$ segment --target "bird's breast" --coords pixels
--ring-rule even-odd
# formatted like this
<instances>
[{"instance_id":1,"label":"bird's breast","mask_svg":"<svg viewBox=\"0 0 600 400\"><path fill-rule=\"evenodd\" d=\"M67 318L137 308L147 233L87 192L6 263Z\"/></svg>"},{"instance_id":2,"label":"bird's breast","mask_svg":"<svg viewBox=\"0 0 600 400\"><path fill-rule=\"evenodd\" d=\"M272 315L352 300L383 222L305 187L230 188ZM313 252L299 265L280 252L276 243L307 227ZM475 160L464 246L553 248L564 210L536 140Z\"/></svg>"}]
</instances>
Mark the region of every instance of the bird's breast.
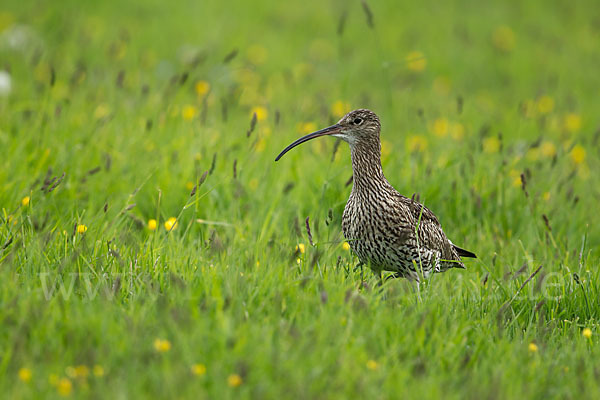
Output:
<instances>
[{"instance_id":1,"label":"bird's breast","mask_svg":"<svg viewBox=\"0 0 600 400\"><path fill-rule=\"evenodd\" d=\"M385 204L377 201L366 201L360 197L351 195L344 210L342 221L342 228L344 235L350 246L361 262L384 266L387 262L389 250L393 247L393 239L386 228L389 221L385 221L389 214L389 210L386 210Z\"/></svg>"}]
</instances>

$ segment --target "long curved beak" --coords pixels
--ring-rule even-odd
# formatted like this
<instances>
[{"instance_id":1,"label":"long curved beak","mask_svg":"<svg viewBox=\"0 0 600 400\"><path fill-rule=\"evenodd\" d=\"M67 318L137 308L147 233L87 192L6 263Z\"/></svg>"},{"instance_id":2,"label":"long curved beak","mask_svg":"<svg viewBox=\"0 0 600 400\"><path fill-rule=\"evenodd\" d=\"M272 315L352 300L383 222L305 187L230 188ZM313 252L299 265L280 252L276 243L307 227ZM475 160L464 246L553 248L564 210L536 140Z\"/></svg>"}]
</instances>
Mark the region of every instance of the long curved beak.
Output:
<instances>
[{"instance_id":1,"label":"long curved beak","mask_svg":"<svg viewBox=\"0 0 600 400\"><path fill-rule=\"evenodd\" d=\"M342 127L338 124L336 124L331 126L304 136L297 140L292 143L288 146L276 157L275 161L278 161L282 156L293 148L305 142L315 138L323 136L328 135L340 134Z\"/></svg>"}]
</instances>

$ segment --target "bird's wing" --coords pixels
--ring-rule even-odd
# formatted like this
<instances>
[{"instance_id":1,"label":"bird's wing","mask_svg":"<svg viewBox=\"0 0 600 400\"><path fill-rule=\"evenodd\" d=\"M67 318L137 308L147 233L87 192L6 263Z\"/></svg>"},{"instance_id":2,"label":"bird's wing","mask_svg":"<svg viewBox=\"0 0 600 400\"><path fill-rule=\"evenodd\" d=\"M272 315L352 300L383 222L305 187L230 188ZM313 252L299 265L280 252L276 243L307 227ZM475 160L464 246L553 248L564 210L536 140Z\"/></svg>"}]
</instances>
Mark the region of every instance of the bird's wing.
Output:
<instances>
[{"instance_id":1,"label":"bird's wing","mask_svg":"<svg viewBox=\"0 0 600 400\"><path fill-rule=\"evenodd\" d=\"M411 199L405 198L408 205L411 210L412 214L416 221L428 222L437 225L441 225L438 219L433 212L422 204L418 202Z\"/></svg>"},{"instance_id":2,"label":"bird's wing","mask_svg":"<svg viewBox=\"0 0 600 400\"><path fill-rule=\"evenodd\" d=\"M432 211L420 203L401 195L400 201L404 207L408 209L413 218L414 228L418 235L418 239L419 245L429 250L439 252L439 256L441 260L446 260L450 263L446 268L454 267L464 267L460 257L452 243L446 236L438 219Z\"/></svg>"},{"instance_id":3,"label":"bird's wing","mask_svg":"<svg viewBox=\"0 0 600 400\"><path fill-rule=\"evenodd\" d=\"M461 262L461 259L452 243L445 234L439 222L430 220L422 220L419 225L418 231L420 240L423 244L423 246L436 251L439 251L439 257L443 265L445 260L450 263L445 269L453 267L465 267ZM457 265L450 265L453 263Z\"/></svg>"}]
</instances>

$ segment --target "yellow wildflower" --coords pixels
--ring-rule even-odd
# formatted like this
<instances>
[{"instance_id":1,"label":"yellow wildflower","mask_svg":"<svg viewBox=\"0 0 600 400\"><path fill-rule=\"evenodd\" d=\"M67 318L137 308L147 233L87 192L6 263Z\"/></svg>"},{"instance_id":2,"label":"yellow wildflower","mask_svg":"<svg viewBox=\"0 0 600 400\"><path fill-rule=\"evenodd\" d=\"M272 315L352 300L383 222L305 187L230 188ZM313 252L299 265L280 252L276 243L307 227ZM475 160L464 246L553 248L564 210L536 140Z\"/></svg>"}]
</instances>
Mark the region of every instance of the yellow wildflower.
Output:
<instances>
[{"instance_id":1,"label":"yellow wildflower","mask_svg":"<svg viewBox=\"0 0 600 400\"><path fill-rule=\"evenodd\" d=\"M7 11L0 11L0 31L2 31L7 28L8 28L13 24L15 20L15 16L11 13Z\"/></svg>"},{"instance_id":2,"label":"yellow wildflower","mask_svg":"<svg viewBox=\"0 0 600 400\"><path fill-rule=\"evenodd\" d=\"M522 185L522 181L520 175L518 176L513 178L512 183L513 186L516 187L521 187Z\"/></svg>"},{"instance_id":3,"label":"yellow wildflower","mask_svg":"<svg viewBox=\"0 0 600 400\"><path fill-rule=\"evenodd\" d=\"M188 181L185 185L186 189L191 191L192 190L194 186L194 182Z\"/></svg>"},{"instance_id":4,"label":"yellow wildflower","mask_svg":"<svg viewBox=\"0 0 600 400\"><path fill-rule=\"evenodd\" d=\"M305 252L305 245L303 243L299 243L295 248L296 251L301 253L302 254L306 253Z\"/></svg>"},{"instance_id":5,"label":"yellow wildflower","mask_svg":"<svg viewBox=\"0 0 600 400\"><path fill-rule=\"evenodd\" d=\"M548 131L553 132L559 132L561 129L561 120L558 116L554 115L550 115L548 118L547 124L548 128Z\"/></svg>"},{"instance_id":6,"label":"yellow wildflower","mask_svg":"<svg viewBox=\"0 0 600 400\"><path fill-rule=\"evenodd\" d=\"M57 386L59 381L59 379L58 375L52 373L52 374L49 375L48 380L49 384L53 386Z\"/></svg>"},{"instance_id":7,"label":"yellow wildflower","mask_svg":"<svg viewBox=\"0 0 600 400\"><path fill-rule=\"evenodd\" d=\"M260 80L260 76L256 72L249 68L240 68L235 71L234 75L234 79L245 87L248 88L253 88L257 86Z\"/></svg>"},{"instance_id":8,"label":"yellow wildflower","mask_svg":"<svg viewBox=\"0 0 600 400\"><path fill-rule=\"evenodd\" d=\"M266 143L265 139L261 137L257 141L255 147L256 152L262 152L264 151L266 147Z\"/></svg>"},{"instance_id":9,"label":"yellow wildflower","mask_svg":"<svg viewBox=\"0 0 600 400\"><path fill-rule=\"evenodd\" d=\"M206 373L206 369L205 365L201 364L194 364L191 366L191 370L192 374L199 376L201 376L205 374Z\"/></svg>"},{"instance_id":10,"label":"yellow wildflower","mask_svg":"<svg viewBox=\"0 0 600 400\"><path fill-rule=\"evenodd\" d=\"M256 106L251 109L250 116L252 117L255 113L256 115L257 121L264 121L268 117L268 113L266 108L261 106Z\"/></svg>"},{"instance_id":11,"label":"yellow wildflower","mask_svg":"<svg viewBox=\"0 0 600 400\"><path fill-rule=\"evenodd\" d=\"M60 101L68 98L71 92L69 86L65 82L61 80L57 80L54 87L53 87L51 92L52 98L56 101ZM78 125L82 123L82 119L84 118L84 115L80 114L73 117L73 121L77 123Z\"/></svg>"},{"instance_id":12,"label":"yellow wildflower","mask_svg":"<svg viewBox=\"0 0 600 400\"><path fill-rule=\"evenodd\" d=\"M272 133L272 129L268 126L262 126L260 132L266 137L270 137Z\"/></svg>"},{"instance_id":13,"label":"yellow wildflower","mask_svg":"<svg viewBox=\"0 0 600 400\"><path fill-rule=\"evenodd\" d=\"M39 62L33 71L33 77L38 81L46 83L47 82L51 79L51 75L52 73L50 64L46 62Z\"/></svg>"},{"instance_id":14,"label":"yellow wildflower","mask_svg":"<svg viewBox=\"0 0 600 400\"><path fill-rule=\"evenodd\" d=\"M512 180L512 185L515 187L521 187L522 184L520 175L522 174L518 171L514 169L509 170L509 174Z\"/></svg>"},{"instance_id":15,"label":"yellow wildflower","mask_svg":"<svg viewBox=\"0 0 600 400\"><path fill-rule=\"evenodd\" d=\"M62 378L58 380L57 385L57 391L61 396L65 396L65 397L70 395L72 391L72 381L67 378Z\"/></svg>"},{"instance_id":16,"label":"yellow wildflower","mask_svg":"<svg viewBox=\"0 0 600 400\"><path fill-rule=\"evenodd\" d=\"M169 340L165 339L156 338L153 343L154 347L157 352L162 353L169 351L171 348L171 344Z\"/></svg>"},{"instance_id":17,"label":"yellow wildflower","mask_svg":"<svg viewBox=\"0 0 600 400\"><path fill-rule=\"evenodd\" d=\"M30 196L25 196L21 201L22 206L26 207L27 206L30 204Z\"/></svg>"},{"instance_id":18,"label":"yellow wildflower","mask_svg":"<svg viewBox=\"0 0 600 400\"><path fill-rule=\"evenodd\" d=\"M527 100L526 99L522 105L522 109L524 116L528 118L532 118L536 117L537 113L537 106L535 101L530 99Z\"/></svg>"},{"instance_id":19,"label":"yellow wildflower","mask_svg":"<svg viewBox=\"0 0 600 400\"><path fill-rule=\"evenodd\" d=\"M151 230L155 230L157 226L157 222L156 219L150 219L148 222L148 229Z\"/></svg>"},{"instance_id":20,"label":"yellow wildflower","mask_svg":"<svg viewBox=\"0 0 600 400\"><path fill-rule=\"evenodd\" d=\"M498 26L494 31L492 35L492 42L495 47L500 50L506 52L510 52L514 48L515 44L515 35L511 28L507 26Z\"/></svg>"},{"instance_id":21,"label":"yellow wildflower","mask_svg":"<svg viewBox=\"0 0 600 400\"><path fill-rule=\"evenodd\" d=\"M95 119L99 120L104 118L108 116L110 112L110 110L107 105L103 104L99 104L96 108L93 115Z\"/></svg>"},{"instance_id":22,"label":"yellow wildflower","mask_svg":"<svg viewBox=\"0 0 600 400\"><path fill-rule=\"evenodd\" d=\"M306 134L311 133L317 130L317 125L313 122L304 122L298 124L297 127L298 132L302 134Z\"/></svg>"},{"instance_id":23,"label":"yellow wildflower","mask_svg":"<svg viewBox=\"0 0 600 400\"><path fill-rule=\"evenodd\" d=\"M348 242L344 242L342 245L343 250L348 251L350 250L350 246Z\"/></svg>"},{"instance_id":24,"label":"yellow wildflower","mask_svg":"<svg viewBox=\"0 0 600 400\"><path fill-rule=\"evenodd\" d=\"M75 374L76 377L81 378L86 378L88 377L90 372L88 367L85 365L79 365L74 368Z\"/></svg>"},{"instance_id":25,"label":"yellow wildflower","mask_svg":"<svg viewBox=\"0 0 600 400\"><path fill-rule=\"evenodd\" d=\"M180 108L179 106L175 104L168 105L167 112L169 116L170 117L175 117L179 116L180 112Z\"/></svg>"},{"instance_id":26,"label":"yellow wildflower","mask_svg":"<svg viewBox=\"0 0 600 400\"><path fill-rule=\"evenodd\" d=\"M248 48L247 53L248 60L252 63L256 65L264 64L268 58L268 50L264 47L260 45L253 45Z\"/></svg>"},{"instance_id":27,"label":"yellow wildflower","mask_svg":"<svg viewBox=\"0 0 600 400\"><path fill-rule=\"evenodd\" d=\"M590 328L585 328L584 330L583 328L582 335L585 337L583 338L590 339L592 336L592 332Z\"/></svg>"},{"instance_id":28,"label":"yellow wildflower","mask_svg":"<svg viewBox=\"0 0 600 400\"><path fill-rule=\"evenodd\" d=\"M177 222L177 218L173 217L170 217L164 224L164 228L168 231L170 231L175 230L178 224Z\"/></svg>"},{"instance_id":29,"label":"yellow wildflower","mask_svg":"<svg viewBox=\"0 0 600 400\"><path fill-rule=\"evenodd\" d=\"M448 133L449 127L449 123L447 119L445 118L439 118L434 121L432 130L435 135L439 137L445 137Z\"/></svg>"},{"instance_id":30,"label":"yellow wildflower","mask_svg":"<svg viewBox=\"0 0 600 400\"><path fill-rule=\"evenodd\" d=\"M382 140L381 143L381 154L383 158L387 158L391 153L392 146L391 142L390 142L386 140ZM336 155L338 154L340 153L336 153Z\"/></svg>"},{"instance_id":31,"label":"yellow wildflower","mask_svg":"<svg viewBox=\"0 0 600 400\"><path fill-rule=\"evenodd\" d=\"M382 158L386 158L391 154L392 150L392 143L387 140L382 140L381 143L381 156ZM336 157L338 154L340 153L336 153Z\"/></svg>"},{"instance_id":32,"label":"yellow wildflower","mask_svg":"<svg viewBox=\"0 0 600 400\"><path fill-rule=\"evenodd\" d=\"M540 156L540 150L538 147L534 147L529 149L526 154L526 158L530 161L535 161L539 160Z\"/></svg>"},{"instance_id":33,"label":"yellow wildflower","mask_svg":"<svg viewBox=\"0 0 600 400\"><path fill-rule=\"evenodd\" d=\"M236 374L231 374L230 376L229 374L227 381L229 386L232 387L236 387L240 386L243 382L243 381L240 375Z\"/></svg>"},{"instance_id":34,"label":"yellow wildflower","mask_svg":"<svg viewBox=\"0 0 600 400\"><path fill-rule=\"evenodd\" d=\"M433 82L433 88L436 93L441 95L445 95L449 93L451 87L451 83L448 77L444 76L440 76L436 78L435 78Z\"/></svg>"},{"instance_id":35,"label":"yellow wildflower","mask_svg":"<svg viewBox=\"0 0 600 400\"><path fill-rule=\"evenodd\" d=\"M99 377L100 377L104 376L105 372L104 368L100 365L94 365L93 369L92 370L94 376Z\"/></svg>"},{"instance_id":36,"label":"yellow wildflower","mask_svg":"<svg viewBox=\"0 0 600 400\"><path fill-rule=\"evenodd\" d=\"M528 347L529 352L534 353L536 353L538 351L538 347L535 343L531 342Z\"/></svg>"},{"instance_id":37,"label":"yellow wildflower","mask_svg":"<svg viewBox=\"0 0 600 400\"><path fill-rule=\"evenodd\" d=\"M110 56L117 60L123 59L127 52L127 44L128 43L123 40L118 40L112 44L109 53Z\"/></svg>"},{"instance_id":38,"label":"yellow wildflower","mask_svg":"<svg viewBox=\"0 0 600 400\"><path fill-rule=\"evenodd\" d=\"M572 160L575 164L581 164L585 161L586 155L586 151L584 147L580 145L575 145L571 151L570 156Z\"/></svg>"},{"instance_id":39,"label":"yellow wildflower","mask_svg":"<svg viewBox=\"0 0 600 400\"><path fill-rule=\"evenodd\" d=\"M542 196L545 201L549 201L551 197L551 196L550 192L544 192Z\"/></svg>"},{"instance_id":40,"label":"yellow wildflower","mask_svg":"<svg viewBox=\"0 0 600 400\"><path fill-rule=\"evenodd\" d=\"M486 153L497 153L499 150L501 145L500 141L497 137L493 136L491 137L485 138L483 141L483 151Z\"/></svg>"},{"instance_id":41,"label":"yellow wildflower","mask_svg":"<svg viewBox=\"0 0 600 400\"><path fill-rule=\"evenodd\" d=\"M249 188L254 191L255 190L257 189L259 183L258 179L254 178L249 181Z\"/></svg>"},{"instance_id":42,"label":"yellow wildflower","mask_svg":"<svg viewBox=\"0 0 600 400\"><path fill-rule=\"evenodd\" d=\"M314 73L314 68L313 64L307 63L301 63L294 65L292 68L292 74L294 79L299 80L303 80L310 76Z\"/></svg>"},{"instance_id":43,"label":"yellow wildflower","mask_svg":"<svg viewBox=\"0 0 600 400\"><path fill-rule=\"evenodd\" d=\"M316 39L310 44L309 51L309 55L311 59L318 60L329 60L333 58L336 53L336 49L329 40L321 39Z\"/></svg>"},{"instance_id":44,"label":"yellow wildflower","mask_svg":"<svg viewBox=\"0 0 600 400\"><path fill-rule=\"evenodd\" d=\"M551 142L547 141L541 144L540 149L541 152L543 156L548 157L550 158L555 156L556 154L556 149L555 145Z\"/></svg>"},{"instance_id":45,"label":"yellow wildflower","mask_svg":"<svg viewBox=\"0 0 600 400\"><path fill-rule=\"evenodd\" d=\"M408 150L411 152L423 152L427 147L428 143L426 138L422 135L412 135L408 137L406 142Z\"/></svg>"},{"instance_id":46,"label":"yellow wildflower","mask_svg":"<svg viewBox=\"0 0 600 400\"><path fill-rule=\"evenodd\" d=\"M31 369L24 367L22 368L20 368L18 372L18 376L20 380L26 383L30 381L32 377L32 373Z\"/></svg>"},{"instance_id":47,"label":"yellow wildflower","mask_svg":"<svg viewBox=\"0 0 600 400\"><path fill-rule=\"evenodd\" d=\"M442 169L446 167L448 163L448 158L447 154L441 154L438 158L436 164L437 167L441 169Z\"/></svg>"},{"instance_id":48,"label":"yellow wildflower","mask_svg":"<svg viewBox=\"0 0 600 400\"><path fill-rule=\"evenodd\" d=\"M568 113L564 118L564 126L567 131L571 133L575 133L579 131L581 128L582 121L580 115L575 113Z\"/></svg>"},{"instance_id":49,"label":"yellow wildflower","mask_svg":"<svg viewBox=\"0 0 600 400\"><path fill-rule=\"evenodd\" d=\"M199 81L195 83L195 90L198 95L199 96L203 96L208 93L211 87L210 83L206 81L202 80Z\"/></svg>"},{"instance_id":50,"label":"yellow wildflower","mask_svg":"<svg viewBox=\"0 0 600 400\"><path fill-rule=\"evenodd\" d=\"M368 369L373 371L378 369L379 368L379 364L374 360L368 360L366 364L366 366Z\"/></svg>"},{"instance_id":51,"label":"yellow wildflower","mask_svg":"<svg viewBox=\"0 0 600 400\"><path fill-rule=\"evenodd\" d=\"M551 112L554 108L554 102L553 98L547 95L546 95L539 97L537 104L538 111L542 114L547 114Z\"/></svg>"},{"instance_id":52,"label":"yellow wildflower","mask_svg":"<svg viewBox=\"0 0 600 400\"><path fill-rule=\"evenodd\" d=\"M191 105L187 105L183 107L182 112L182 116L184 120L189 121L194 119L198 113L198 110L195 106Z\"/></svg>"},{"instance_id":53,"label":"yellow wildflower","mask_svg":"<svg viewBox=\"0 0 600 400\"><path fill-rule=\"evenodd\" d=\"M590 177L591 172L589 167L586 163L579 165L578 169L577 170L577 174L581 179L586 180Z\"/></svg>"},{"instance_id":54,"label":"yellow wildflower","mask_svg":"<svg viewBox=\"0 0 600 400\"><path fill-rule=\"evenodd\" d=\"M335 102L334 102L331 108L331 113L336 117L340 118L350 111L350 105L349 103L339 100Z\"/></svg>"},{"instance_id":55,"label":"yellow wildflower","mask_svg":"<svg viewBox=\"0 0 600 400\"><path fill-rule=\"evenodd\" d=\"M75 368L71 366L67 366L65 370L66 375L71 378L75 378L76 376Z\"/></svg>"},{"instance_id":56,"label":"yellow wildflower","mask_svg":"<svg viewBox=\"0 0 600 400\"><path fill-rule=\"evenodd\" d=\"M463 139L465 133L465 129L463 124L459 123L454 123L450 125L450 132L451 136L454 140L459 141Z\"/></svg>"},{"instance_id":57,"label":"yellow wildflower","mask_svg":"<svg viewBox=\"0 0 600 400\"><path fill-rule=\"evenodd\" d=\"M90 372L88 367L85 365L79 365L74 367L72 366L68 366L65 370L65 372L68 377L72 379L79 378L86 378L88 377Z\"/></svg>"},{"instance_id":58,"label":"yellow wildflower","mask_svg":"<svg viewBox=\"0 0 600 400\"><path fill-rule=\"evenodd\" d=\"M79 234L84 234L87 230L88 229L86 225L82 224L78 224L76 229Z\"/></svg>"},{"instance_id":59,"label":"yellow wildflower","mask_svg":"<svg viewBox=\"0 0 600 400\"><path fill-rule=\"evenodd\" d=\"M423 53L419 51L411 51L405 58L407 65L408 69L414 72L419 72L423 71L426 67L427 61Z\"/></svg>"}]
</instances>

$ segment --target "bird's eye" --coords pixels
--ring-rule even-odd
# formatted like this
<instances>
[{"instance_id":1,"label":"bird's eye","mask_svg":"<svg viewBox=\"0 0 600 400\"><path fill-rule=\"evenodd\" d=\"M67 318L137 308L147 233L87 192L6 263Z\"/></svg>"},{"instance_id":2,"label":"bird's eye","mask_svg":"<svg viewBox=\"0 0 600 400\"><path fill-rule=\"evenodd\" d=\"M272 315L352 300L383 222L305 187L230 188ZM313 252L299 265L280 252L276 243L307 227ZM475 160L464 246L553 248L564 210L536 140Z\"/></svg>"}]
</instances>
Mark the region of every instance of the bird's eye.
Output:
<instances>
[{"instance_id":1,"label":"bird's eye","mask_svg":"<svg viewBox=\"0 0 600 400\"><path fill-rule=\"evenodd\" d=\"M358 125L362 123L364 121L360 118L356 118L353 120L353 124Z\"/></svg>"}]
</instances>

